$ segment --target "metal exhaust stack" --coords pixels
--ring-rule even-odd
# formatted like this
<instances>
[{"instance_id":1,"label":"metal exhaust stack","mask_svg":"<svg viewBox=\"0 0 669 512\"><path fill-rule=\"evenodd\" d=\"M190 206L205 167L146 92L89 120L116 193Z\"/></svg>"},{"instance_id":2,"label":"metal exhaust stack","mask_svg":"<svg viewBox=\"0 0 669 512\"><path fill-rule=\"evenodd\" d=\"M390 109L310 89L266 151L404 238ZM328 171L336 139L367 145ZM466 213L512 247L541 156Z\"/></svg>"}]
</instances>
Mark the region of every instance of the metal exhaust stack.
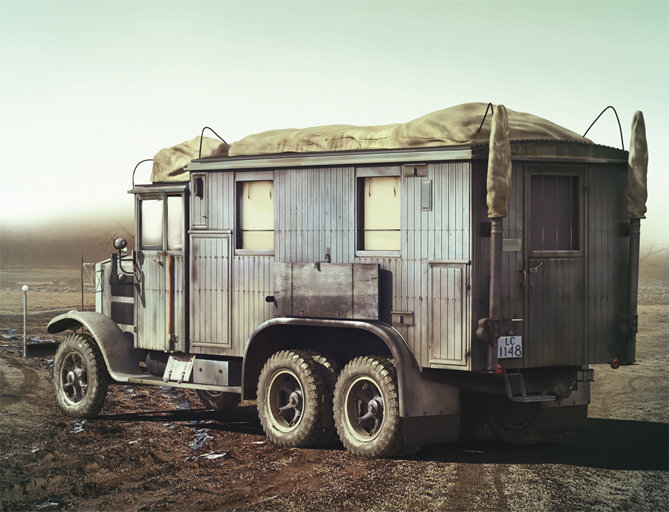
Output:
<instances>
[{"instance_id":1,"label":"metal exhaust stack","mask_svg":"<svg viewBox=\"0 0 669 512\"><path fill-rule=\"evenodd\" d=\"M630 220L629 251L628 300L628 337L624 362L630 364L635 363L636 335L638 331L638 285L640 238L640 220L646 216L648 152L644 119L641 111L637 111L633 116L628 164L626 199L627 216Z\"/></svg>"},{"instance_id":2,"label":"metal exhaust stack","mask_svg":"<svg viewBox=\"0 0 669 512\"><path fill-rule=\"evenodd\" d=\"M502 219L507 216L509 198L511 187L511 154L507 113L504 105L498 105L493 113L490 136L487 181L487 194L488 216L491 220L490 267L489 320L489 332L487 366L488 371L494 371L497 367L497 354L496 350L498 339L501 334L502 312L502 274L503 242Z\"/></svg>"}]
</instances>

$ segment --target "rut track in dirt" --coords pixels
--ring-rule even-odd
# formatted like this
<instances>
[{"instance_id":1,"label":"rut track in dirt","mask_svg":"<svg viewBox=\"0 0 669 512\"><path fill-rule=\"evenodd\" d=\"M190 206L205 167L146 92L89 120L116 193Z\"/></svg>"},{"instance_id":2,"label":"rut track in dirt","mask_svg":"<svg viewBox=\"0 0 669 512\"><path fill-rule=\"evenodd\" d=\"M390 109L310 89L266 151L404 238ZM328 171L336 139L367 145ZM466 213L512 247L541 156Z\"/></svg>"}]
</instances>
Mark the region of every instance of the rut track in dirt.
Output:
<instances>
[{"instance_id":1,"label":"rut track in dirt","mask_svg":"<svg viewBox=\"0 0 669 512\"><path fill-rule=\"evenodd\" d=\"M9 328L19 333L0 340L0 510L179 510L584 510L669 510L668 431L669 416L666 339L669 332L669 305L641 306L637 366L615 370L597 366L588 429L556 443L519 449L499 444L483 431L466 442L428 446L411 459L369 460L352 456L340 446L318 449L287 449L270 445L264 436L253 403L247 402L225 414L204 410L193 392L112 385L100 418L83 422L64 417L57 409L51 391L51 366L49 358L23 360L20 356L22 318L17 314L0 316L0 333ZM29 318L29 333L46 337L47 314L39 310ZM54 309L54 294L33 301ZM76 306L64 301L63 311Z\"/></svg>"}]
</instances>

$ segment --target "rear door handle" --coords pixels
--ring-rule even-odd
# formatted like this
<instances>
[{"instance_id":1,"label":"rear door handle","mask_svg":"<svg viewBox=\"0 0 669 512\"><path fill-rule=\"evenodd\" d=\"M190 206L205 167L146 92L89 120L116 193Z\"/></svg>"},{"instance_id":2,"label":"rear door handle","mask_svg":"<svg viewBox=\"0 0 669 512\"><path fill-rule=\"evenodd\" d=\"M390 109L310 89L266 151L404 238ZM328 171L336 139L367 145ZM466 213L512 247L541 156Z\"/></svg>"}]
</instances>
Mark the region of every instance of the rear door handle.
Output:
<instances>
[{"instance_id":1,"label":"rear door handle","mask_svg":"<svg viewBox=\"0 0 669 512\"><path fill-rule=\"evenodd\" d=\"M535 274L536 274L543 265L543 262L538 263L540 264L534 266L530 266L529 271L530 269L530 273Z\"/></svg>"}]
</instances>

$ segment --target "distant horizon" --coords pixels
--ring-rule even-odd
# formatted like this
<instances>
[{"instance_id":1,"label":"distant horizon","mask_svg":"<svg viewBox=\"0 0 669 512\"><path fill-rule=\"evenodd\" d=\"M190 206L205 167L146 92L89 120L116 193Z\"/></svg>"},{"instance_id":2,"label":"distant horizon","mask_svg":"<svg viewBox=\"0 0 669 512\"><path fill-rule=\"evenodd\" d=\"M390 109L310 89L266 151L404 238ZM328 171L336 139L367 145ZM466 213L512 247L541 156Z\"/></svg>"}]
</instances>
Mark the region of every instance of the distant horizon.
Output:
<instances>
[{"instance_id":1,"label":"distant horizon","mask_svg":"<svg viewBox=\"0 0 669 512\"><path fill-rule=\"evenodd\" d=\"M633 111L644 111L649 145L648 219L642 222L642 243L663 243L666 236L662 213L669 184L669 98L665 91L669 78L669 1L391 1L292 1L150 2L10 1L0 2L0 48L5 56L0 94L3 186L0 190L0 225L23 226L55 223L133 210L129 194L134 165L164 148L198 136L203 126L212 126L228 143L265 130L334 124L377 125L405 122L444 108L471 101L501 103L513 110L531 113L581 134L607 105L614 105L620 117L625 148L628 144ZM621 147L616 117L609 110L587 134L597 144ZM143 164L136 173L141 180L149 177L151 164Z\"/></svg>"}]
</instances>

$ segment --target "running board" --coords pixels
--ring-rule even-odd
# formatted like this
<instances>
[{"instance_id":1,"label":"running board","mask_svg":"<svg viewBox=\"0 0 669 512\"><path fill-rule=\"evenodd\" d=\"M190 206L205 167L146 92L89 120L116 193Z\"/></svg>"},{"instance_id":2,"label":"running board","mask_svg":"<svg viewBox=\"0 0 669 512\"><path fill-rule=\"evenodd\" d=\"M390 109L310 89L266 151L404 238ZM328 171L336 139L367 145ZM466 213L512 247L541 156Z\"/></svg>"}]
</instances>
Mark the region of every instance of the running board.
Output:
<instances>
[{"instance_id":1,"label":"running board","mask_svg":"<svg viewBox=\"0 0 669 512\"><path fill-rule=\"evenodd\" d=\"M225 392L241 394L241 386L222 386L202 384L198 384L186 382L170 381L166 382L160 377L143 376L142 378L129 378L126 383L130 384L147 385L195 389L219 392Z\"/></svg>"},{"instance_id":2,"label":"running board","mask_svg":"<svg viewBox=\"0 0 669 512\"><path fill-rule=\"evenodd\" d=\"M511 369L507 370L504 370L503 374L505 383L507 397L512 402L521 403L554 402L556 399L555 395L528 395L526 389L521 369Z\"/></svg>"},{"instance_id":3,"label":"running board","mask_svg":"<svg viewBox=\"0 0 669 512\"><path fill-rule=\"evenodd\" d=\"M515 396L509 397L510 402L524 403L547 402L554 402L556 398L554 395L529 395L525 396Z\"/></svg>"}]
</instances>

